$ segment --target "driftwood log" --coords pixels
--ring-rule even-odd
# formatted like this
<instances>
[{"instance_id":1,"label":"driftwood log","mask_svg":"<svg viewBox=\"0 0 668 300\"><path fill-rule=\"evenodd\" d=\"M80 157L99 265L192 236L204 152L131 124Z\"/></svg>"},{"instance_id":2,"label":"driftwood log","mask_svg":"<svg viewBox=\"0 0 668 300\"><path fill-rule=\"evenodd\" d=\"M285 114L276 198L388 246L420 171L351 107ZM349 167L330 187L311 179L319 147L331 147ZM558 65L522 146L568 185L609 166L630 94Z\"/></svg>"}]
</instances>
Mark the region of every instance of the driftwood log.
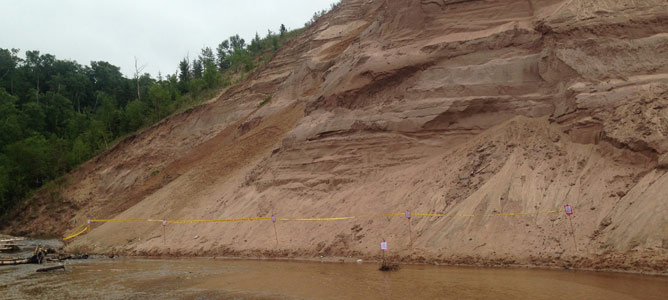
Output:
<instances>
[{"instance_id":1,"label":"driftwood log","mask_svg":"<svg viewBox=\"0 0 668 300\"><path fill-rule=\"evenodd\" d=\"M65 266L63 265L60 265L56 266L50 267L38 269L37 268L36 272L47 272L57 270L61 270L59 269L65 270Z\"/></svg>"},{"instance_id":2,"label":"driftwood log","mask_svg":"<svg viewBox=\"0 0 668 300\"><path fill-rule=\"evenodd\" d=\"M28 258L24 259L0 259L0 265L11 265L26 264L30 263L30 259Z\"/></svg>"},{"instance_id":3,"label":"driftwood log","mask_svg":"<svg viewBox=\"0 0 668 300\"><path fill-rule=\"evenodd\" d=\"M32 256L28 258L18 258L0 259L0 265L10 265L27 264L31 263L36 264L42 264L46 259L47 254L49 250L41 247L42 246L37 246L33 252Z\"/></svg>"},{"instance_id":4,"label":"driftwood log","mask_svg":"<svg viewBox=\"0 0 668 300\"><path fill-rule=\"evenodd\" d=\"M23 241L26 239L24 238L6 238L4 239L0 239L0 244L11 243L13 243L17 241Z\"/></svg>"},{"instance_id":5,"label":"driftwood log","mask_svg":"<svg viewBox=\"0 0 668 300\"><path fill-rule=\"evenodd\" d=\"M20 247L15 243L18 241L23 241L26 239L22 238L6 238L4 239L0 239L0 253L11 253L20 251Z\"/></svg>"},{"instance_id":6,"label":"driftwood log","mask_svg":"<svg viewBox=\"0 0 668 300\"><path fill-rule=\"evenodd\" d=\"M0 252L5 253L11 253L20 251L20 247L16 245L0 245Z\"/></svg>"}]
</instances>

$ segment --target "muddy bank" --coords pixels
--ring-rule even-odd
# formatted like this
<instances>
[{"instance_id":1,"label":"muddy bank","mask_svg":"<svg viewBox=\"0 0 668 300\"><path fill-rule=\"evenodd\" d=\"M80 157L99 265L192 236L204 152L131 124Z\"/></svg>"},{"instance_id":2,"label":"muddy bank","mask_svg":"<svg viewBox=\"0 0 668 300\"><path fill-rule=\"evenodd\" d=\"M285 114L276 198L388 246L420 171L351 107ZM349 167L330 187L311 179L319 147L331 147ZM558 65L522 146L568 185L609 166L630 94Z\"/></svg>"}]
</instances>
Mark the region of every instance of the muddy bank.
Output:
<instances>
[{"instance_id":1,"label":"muddy bank","mask_svg":"<svg viewBox=\"0 0 668 300\"><path fill-rule=\"evenodd\" d=\"M522 259L511 257L497 257L441 255L437 257L410 255L389 254L385 257L391 262L403 264L497 268L563 269L650 275L668 276L668 260L660 260L650 256L630 252L625 254L612 253L595 257L587 257L556 254L550 258L530 257ZM138 251L115 251L99 253L99 255L107 257L120 256L124 257L147 258L186 259L196 258L241 260L246 259L344 263L355 263L360 260L366 263L379 263L382 259L381 254L373 255L367 255L357 252L347 252L331 253L324 255L311 252L307 249L297 250L268 250L264 249L241 251L237 251L224 247L222 248L199 251L172 251L168 250ZM77 248L77 253L86 252L87 248Z\"/></svg>"}]
</instances>

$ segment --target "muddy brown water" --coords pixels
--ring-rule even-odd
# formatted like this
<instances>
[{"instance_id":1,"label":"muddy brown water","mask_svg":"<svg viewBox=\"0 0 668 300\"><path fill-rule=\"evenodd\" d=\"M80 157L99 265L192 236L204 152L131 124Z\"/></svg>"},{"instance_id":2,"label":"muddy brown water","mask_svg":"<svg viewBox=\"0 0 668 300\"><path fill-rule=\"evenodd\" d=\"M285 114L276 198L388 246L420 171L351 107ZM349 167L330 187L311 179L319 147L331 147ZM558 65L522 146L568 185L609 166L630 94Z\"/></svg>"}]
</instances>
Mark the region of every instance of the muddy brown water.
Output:
<instances>
[{"instance_id":1,"label":"muddy brown water","mask_svg":"<svg viewBox=\"0 0 668 300\"><path fill-rule=\"evenodd\" d=\"M0 298L5 299L608 299L668 299L668 277L580 271L521 269L497 269L419 265L403 265L399 271L379 272L377 264L326 263L310 262L206 259L155 259L122 258L118 259L97 259L67 262L65 271L46 273L35 273L36 269L45 266L31 265L0 267Z\"/></svg>"}]
</instances>

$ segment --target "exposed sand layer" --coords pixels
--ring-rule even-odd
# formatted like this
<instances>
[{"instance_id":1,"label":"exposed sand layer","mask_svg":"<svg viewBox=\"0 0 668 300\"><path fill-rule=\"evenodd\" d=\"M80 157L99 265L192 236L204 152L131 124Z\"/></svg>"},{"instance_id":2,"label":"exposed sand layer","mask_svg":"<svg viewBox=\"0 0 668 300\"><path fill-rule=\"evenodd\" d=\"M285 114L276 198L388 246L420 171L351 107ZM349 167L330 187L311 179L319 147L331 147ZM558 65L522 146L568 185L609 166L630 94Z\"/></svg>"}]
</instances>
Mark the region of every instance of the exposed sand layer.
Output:
<instances>
[{"instance_id":1,"label":"exposed sand layer","mask_svg":"<svg viewBox=\"0 0 668 300\"><path fill-rule=\"evenodd\" d=\"M406 260L474 264L526 264L659 272L668 270L668 202L665 196L668 179L668 2L661 0L630 1L596 0L487 0L483 1L415 0L397 1L347 0L282 49L269 63L236 88L228 90L215 100L170 118L122 142L69 174L69 186L56 199L43 190L18 211L3 231L16 234L66 232L90 217L103 218L210 219L249 217L334 217L411 210L418 213L489 214L556 210L569 203L575 206L575 245L564 213L505 217L415 217L412 221L413 246L409 246L409 233L405 217L391 217L335 222L278 222L278 246L270 221L169 225L167 244L163 245L160 223L108 223L94 227L90 234L71 243L70 248L85 247L97 253L118 252L137 254L272 256L377 256L379 240L388 239L396 256ZM270 104L256 108L268 93L273 95Z\"/></svg>"}]
</instances>

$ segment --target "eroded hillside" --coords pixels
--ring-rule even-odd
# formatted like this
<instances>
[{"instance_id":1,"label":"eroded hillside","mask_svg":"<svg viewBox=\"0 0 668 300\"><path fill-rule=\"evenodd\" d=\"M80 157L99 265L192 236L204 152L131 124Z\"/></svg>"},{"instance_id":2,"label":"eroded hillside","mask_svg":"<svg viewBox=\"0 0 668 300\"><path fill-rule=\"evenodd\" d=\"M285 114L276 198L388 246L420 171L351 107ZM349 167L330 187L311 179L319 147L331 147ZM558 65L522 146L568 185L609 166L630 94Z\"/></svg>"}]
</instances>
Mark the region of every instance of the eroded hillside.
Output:
<instances>
[{"instance_id":1,"label":"eroded hillside","mask_svg":"<svg viewBox=\"0 0 668 300\"><path fill-rule=\"evenodd\" d=\"M405 217L388 217L327 222L278 222L278 247L270 221L169 225L167 243L163 245L160 223L103 223L69 246L87 246L95 252L120 252L134 254L309 256L375 256L378 242L384 238L392 245L392 253L406 260L480 264L532 264L657 271L668 268L668 202L665 198L668 162L668 5L664 0L631 1L593 0L406 0L346 0L280 51L273 60L239 86L215 100L178 115L125 140L70 174L68 187L57 200L43 190L15 215L4 231L16 233L67 232L88 218L216 219L250 217L339 217L410 210L421 213L486 214L551 211L574 204L575 247L565 214L546 214L505 217L415 217L412 221L413 246L409 246L409 234ZM272 100L258 109L258 104L271 93Z\"/></svg>"}]
</instances>

